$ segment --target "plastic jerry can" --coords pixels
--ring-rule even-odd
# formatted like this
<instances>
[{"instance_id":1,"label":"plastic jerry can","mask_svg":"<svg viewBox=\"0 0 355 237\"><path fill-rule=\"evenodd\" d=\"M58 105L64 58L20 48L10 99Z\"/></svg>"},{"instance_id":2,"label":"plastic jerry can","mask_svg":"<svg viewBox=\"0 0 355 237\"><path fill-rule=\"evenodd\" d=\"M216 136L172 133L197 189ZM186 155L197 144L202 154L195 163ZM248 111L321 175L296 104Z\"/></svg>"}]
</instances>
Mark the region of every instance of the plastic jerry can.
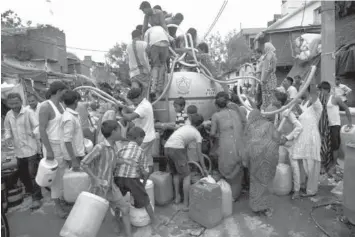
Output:
<instances>
[{"instance_id":1,"label":"plastic jerry can","mask_svg":"<svg viewBox=\"0 0 355 237\"><path fill-rule=\"evenodd\" d=\"M280 163L277 166L275 176L273 182L273 188L272 186L273 192L277 195L288 195L291 191L293 186L292 179L292 171L290 166L286 164Z\"/></svg>"},{"instance_id":2,"label":"plastic jerry can","mask_svg":"<svg viewBox=\"0 0 355 237\"><path fill-rule=\"evenodd\" d=\"M73 207L60 232L60 237L96 237L101 225L108 210L109 206L109 202L106 200L96 195L86 192L82 192L78 197Z\"/></svg>"},{"instance_id":3,"label":"plastic jerry can","mask_svg":"<svg viewBox=\"0 0 355 237\"><path fill-rule=\"evenodd\" d=\"M173 187L172 178L171 174L166 172L157 171L153 173L152 173L149 179L153 181L154 185L154 189L155 203L158 205L165 205L170 203L173 199L173 195L174 195L173 191Z\"/></svg>"},{"instance_id":4,"label":"plastic jerry can","mask_svg":"<svg viewBox=\"0 0 355 237\"><path fill-rule=\"evenodd\" d=\"M47 160L46 158L42 158L39 164L36 177L35 180L38 185L42 187L50 187L56 175L57 170L58 166L58 162L55 160Z\"/></svg>"},{"instance_id":5,"label":"plastic jerry can","mask_svg":"<svg viewBox=\"0 0 355 237\"><path fill-rule=\"evenodd\" d=\"M65 202L66 201L70 203L74 203L81 192L86 191L88 191L90 187L91 181L87 173L83 172L75 172L71 170L67 170L64 175L63 178L63 189Z\"/></svg>"},{"instance_id":6,"label":"plastic jerry can","mask_svg":"<svg viewBox=\"0 0 355 237\"><path fill-rule=\"evenodd\" d=\"M131 224L134 226L138 227L142 227L148 225L150 222L150 218L145 208L136 208L132 205L130 209L130 216ZM150 199L151 204L154 211L154 183L150 180L148 178L145 188ZM144 181L142 180L141 180L142 182Z\"/></svg>"},{"instance_id":7,"label":"plastic jerry can","mask_svg":"<svg viewBox=\"0 0 355 237\"><path fill-rule=\"evenodd\" d=\"M345 155L346 153L344 166L343 193L343 203L344 215L348 218L349 222L355 225L355 197L354 199L355 191L355 172L354 174L355 166L355 142L351 143L350 141L349 143L345 144Z\"/></svg>"},{"instance_id":8,"label":"plastic jerry can","mask_svg":"<svg viewBox=\"0 0 355 237\"><path fill-rule=\"evenodd\" d=\"M194 221L207 228L212 228L219 224L223 220L222 203L222 194L221 187L217 184L209 183L205 181L199 181L190 187L189 198L190 202L189 209L189 217Z\"/></svg>"},{"instance_id":9,"label":"plastic jerry can","mask_svg":"<svg viewBox=\"0 0 355 237\"><path fill-rule=\"evenodd\" d=\"M233 211L233 202L231 186L223 179L222 179L217 182L217 184L221 187L222 195L222 211L224 219L226 217L227 217L231 216Z\"/></svg>"}]
</instances>

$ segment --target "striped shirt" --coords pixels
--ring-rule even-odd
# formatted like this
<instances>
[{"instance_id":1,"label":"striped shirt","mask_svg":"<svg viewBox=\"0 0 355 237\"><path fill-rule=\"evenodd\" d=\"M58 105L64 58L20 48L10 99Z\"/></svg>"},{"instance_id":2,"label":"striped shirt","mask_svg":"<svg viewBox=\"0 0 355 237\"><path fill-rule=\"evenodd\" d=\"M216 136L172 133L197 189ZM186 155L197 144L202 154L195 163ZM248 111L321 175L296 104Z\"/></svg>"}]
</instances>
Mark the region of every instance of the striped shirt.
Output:
<instances>
[{"instance_id":1,"label":"striped shirt","mask_svg":"<svg viewBox=\"0 0 355 237\"><path fill-rule=\"evenodd\" d=\"M81 166L90 168L95 176L99 179L103 181L107 181L109 188L112 183L113 173L113 169L116 164L116 151L117 153L116 145L112 146L109 143L105 138L104 141L96 145L90 153L84 157L84 158L81 162Z\"/></svg>"},{"instance_id":2,"label":"striped shirt","mask_svg":"<svg viewBox=\"0 0 355 237\"><path fill-rule=\"evenodd\" d=\"M148 171L148 162L146 156L145 156L142 148L135 142L130 142L118 151L118 156L120 159L129 160L133 161L135 165L122 164L116 167L115 173L115 177L136 178L140 178L143 172L144 171Z\"/></svg>"},{"instance_id":3,"label":"striped shirt","mask_svg":"<svg viewBox=\"0 0 355 237\"><path fill-rule=\"evenodd\" d=\"M34 133L35 130L38 126L38 119L37 119L34 111L22 107L18 115L14 114L13 110L8 111L4 121L5 139L13 138L14 147L14 151L17 158L23 158L32 156L36 154L38 150L37 147L37 142Z\"/></svg>"},{"instance_id":4,"label":"striped shirt","mask_svg":"<svg viewBox=\"0 0 355 237\"><path fill-rule=\"evenodd\" d=\"M175 125L176 123L176 128L178 128L184 125L185 125L185 124L188 119L188 115L183 111L176 114Z\"/></svg>"}]
</instances>

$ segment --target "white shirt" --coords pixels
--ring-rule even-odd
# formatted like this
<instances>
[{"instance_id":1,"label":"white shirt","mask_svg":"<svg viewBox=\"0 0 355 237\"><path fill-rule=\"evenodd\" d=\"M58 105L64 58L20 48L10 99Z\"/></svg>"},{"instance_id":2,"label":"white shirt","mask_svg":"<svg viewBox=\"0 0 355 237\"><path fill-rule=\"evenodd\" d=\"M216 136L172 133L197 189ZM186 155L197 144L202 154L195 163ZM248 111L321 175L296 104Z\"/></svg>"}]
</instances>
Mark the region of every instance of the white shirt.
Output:
<instances>
[{"instance_id":1,"label":"white shirt","mask_svg":"<svg viewBox=\"0 0 355 237\"><path fill-rule=\"evenodd\" d=\"M38 102L37 106L35 110L32 109L30 105L26 106L26 108L31 110L35 112L36 118L38 121L39 119L39 115L40 107L42 103Z\"/></svg>"},{"instance_id":2,"label":"white shirt","mask_svg":"<svg viewBox=\"0 0 355 237\"><path fill-rule=\"evenodd\" d=\"M143 141L145 143L153 141L155 138L154 117L152 104L146 99L144 98L141 102L137 107L134 112L135 113L139 115L139 118L138 118L133 121L135 125L136 126L142 128L146 134Z\"/></svg>"},{"instance_id":3,"label":"white shirt","mask_svg":"<svg viewBox=\"0 0 355 237\"><path fill-rule=\"evenodd\" d=\"M352 90L352 89L347 86L343 84L339 84L339 86L335 86L334 91L335 96L339 97L343 100L341 101L345 101L347 100L346 96L353 91Z\"/></svg>"},{"instance_id":4,"label":"white shirt","mask_svg":"<svg viewBox=\"0 0 355 237\"><path fill-rule=\"evenodd\" d=\"M148 56L146 52L148 44L144 41L137 41L135 42L137 53L137 55L135 55L133 47L133 42L127 46L127 52L129 60L130 76L131 79L135 76L142 74L142 73L149 74L150 70L150 66ZM137 57L142 67L143 68L139 68L138 66Z\"/></svg>"},{"instance_id":5,"label":"white shirt","mask_svg":"<svg viewBox=\"0 0 355 237\"><path fill-rule=\"evenodd\" d=\"M170 45L169 44L169 42L168 33L160 26L155 26L148 29L145 34L144 39L148 44L150 46L160 44L160 42L166 42L166 46Z\"/></svg>"},{"instance_id":6,"label":"white shirt","mask_svg":"<svg viewBox=\"0 0 355 237\"><path fill-rule=\"evenodd\" d=\"M80 116L79 113L67 107L62 116L63 138L63 148L64 158L67 159L72 159L70 158L65 145L65 142L71 142L73 148L74 154L76 157L80 157L85 156L85 152L84 139L83 133L80 120Z\"/></svg>"},{"instance_id":7,"label":"white shirt","mask_svg":"<svg viewBox=\"0 0 355 237\"><path fill-rule=\"evenodd\" d=\"M290 99L294 99L296 96L298 92L296 88L295 87L291 85L287 90L287 93Z\"/></svg>"},{"instance_id":8,"label":"white shirt","mask_svg":"<svg viewBox=\"0 0 355 237\"><path fill-rule=\"evenodd\" d=\"M164 148L173 148L180 149L187 148L189 144L194 142L198 143L202 143L202 137L198 130L194 127L191 125L184 125L176 130L170 137L166 143Z\"/></svg>"}]
</instances>

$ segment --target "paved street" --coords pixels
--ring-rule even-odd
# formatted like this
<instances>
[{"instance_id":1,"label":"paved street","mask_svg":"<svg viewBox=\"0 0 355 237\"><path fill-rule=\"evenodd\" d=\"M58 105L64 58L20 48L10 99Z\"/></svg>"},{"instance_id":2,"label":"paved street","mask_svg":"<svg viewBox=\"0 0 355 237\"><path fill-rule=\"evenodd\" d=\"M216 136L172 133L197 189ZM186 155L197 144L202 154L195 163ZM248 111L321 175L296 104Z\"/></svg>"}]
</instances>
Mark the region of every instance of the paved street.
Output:
<instances>
[{"instance_id":1,"label":"paved street","mask_svg":"<svg viewBox=\"0 0 355 237\"><path fill-rule=\"evenodd\" d=\"M269 219L262 217L258 217L251 213L248 207L247 195L243 195L240 200L234 204L234 212L233 216L225 220L218 226L212 229L207 230L203 228L189 219L186 213L180 211L178 206L171 205L164 207L156 207L156 213L159 220L168 224L159 226L159 234L163 237L185 237L190 236L213 237L272 237L276 236L285 237L324 237L326 236L316 227L309 214L313 205L324 203L334 200L334 196L330 195L331 186L322 186L319 196L308 199L296 201L291 201L289 196L283 197L275 197L275 214ZM52 214L54 204L46 197L42 208L31 213L29 209L29 200L25 200L22 205L16 207L10 210L8 214L9 222L12 233L11 237L58 237L59 233L64 221L59 219ZM355 232L351 232L349 228L337 220L339 209L334 209L331 205L315 210L314 214L316 221L330 233L332 237L344 237L355 236ZM119 236L115 227L110 213L108 213L97 237L115 237ZM135 236L140 237L146 237L151 236L150 227L135 229Z\"/></svg>"}]
</instances>

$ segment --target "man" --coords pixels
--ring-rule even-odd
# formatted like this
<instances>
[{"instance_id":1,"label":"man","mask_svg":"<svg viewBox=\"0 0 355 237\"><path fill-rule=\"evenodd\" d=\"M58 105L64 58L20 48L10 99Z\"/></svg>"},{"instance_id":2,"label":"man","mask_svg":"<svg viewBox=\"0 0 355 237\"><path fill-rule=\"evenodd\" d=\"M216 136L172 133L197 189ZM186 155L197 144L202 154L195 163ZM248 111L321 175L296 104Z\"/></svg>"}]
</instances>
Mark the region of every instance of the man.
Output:
<instances>
[{"instance_id":1,"label":"man","mask_svg":"<svg viewBox=\"0 0 355 237\"><path fill-rule=\"evenodd\" d=\"M37 97L33 94L28 94L27 96L28 104L29 104L26 108L34 112L35 113L35 117L38 122L39 119L39 112L41 104L40 102L39 104ZM37 127L35 133L36 138L37 142L37 152L39 155L42 154L42 148L41 150L42 145L39 138L39 127Z\"/></svg>"},{"instance_id":2,"label":"man","mask_svg":"<svg viewBox=\"0 0 355 237\"><path fill-rule=\"evenodd\" d=\"M326 108L326 110L328 117L330 131L331 149L333 153L333 160L330 162L332 167L327 167L330 174L333 172L337 163L338 153L339 148L341 143L340 136L341 123L340 114L340 108L344 110L346 114L348 121L348 128L352 128L352 119L350 111L347 105L343 101L340 97L331 95L331 86L328 82L324 81L320 83L319 88L323 97Z\"/></svg>"},{"instance_id":3,"label":"man","mask_svg":"<svg viewBox=\"0 0 355 237\"><path fill-rule=\"evenodd\" d=\"M296 75L294 79L295 79L294 82L293 86L298 90L296 91L299 91L301 86L303 82L301 77L298 75Z\"/></svg>"},{"instance_id":4,"label":"man","mask_svg":"<svg viewBox=\"0 0 355 237\"><path fill-rule=\"evenodd\" d=\"M141 148L143 149L148 161L149 169L149 174L153 173L153 165L152 148L155 141L155 134L154 121L153 108L151 103L145 98L141 94L141 90L137 88L133 88L127 93L127 98L132 101L136 107L135 111L127 107L122 110L122 117L127 121L132 121L138 127L142 128L146 134L142 143Z\"/></svg>"},{"instance_id":5,"label":"man","mask_svg":"<svg viewBox=\"0 0 355 237\"><path fill-rule=\"evenodd\" d=\"M74 171L78 171L80 167L80 162L85 155L84 137L80 119L79 113L75 111L81 98L79 93L74 91L67 91L63 96L63 101L66 107L65 111L64 111L62 120L63 134L64 148L63 146L64 156L65 160L71 161L72 167Z\"/></svg>"},{"instance_id":6,"label":"man","mask_svg":"<svg viewBox=\"0 0 355 237\"><path fill-rule=\"evenodd\" d=\"M150 53L150 57L152 65L152 69L151 73L152 77L152 82L151 93L153 98L160 95L164 89L165 81L166 66L166 62L169 56L169 36L167 32L160 26L154 26L147 30L144 36L145 41L148 43Z\"/></svg>"},{"instance_id":7,"label":"man","mask_svg":"<svg viewBox=\"0 0 355 237\"><path fill-rule=\"evenodd\" d=\"M7 105L11 110L7 113L4 121L5 135L5 141L7 144L12 137L13 140L14 150L17 161L19 177L25 187L26 193L32 195L32 209L38 209L41 205L40 201L42 198L41 190L34 180L37 171L39 160L37 153L37 142L34 133L35 130L38 126L38 121L35 117L35 113L31 110L27 109L22 106L22 97L17 93L9 93L7 99Z\"/></svg>"},{"instance_id":8,"label":"man","mask_svg":"<svg viewBox=\"0 0 355 237\"><path fill-rule=\"evenodd\" d=\"M352 89L347 86L343 84L341 84L341 78L339 77L337 77L335 82L335 86L334 90L335 96L339 97L345 103L347 103L347 97L352 91Z\"/></svg>"},{"instance_id":9,"label":"man","mask_svg":"<svg viewBox=\"0 0 355 237\"><path fill-rule=\"evenodd\" d=\"M283 86L285 89L287 93L289 101L290 100L291 100L295 98L297 94L298 93L296 88L293 85L294 81L292 77L286 77L286 78L283 82Z\"/></svg>"},{"instance_id":10,"label":"man","mask_svg":"<svg viewBox=\"0 0 355 237\"><path fill-rule=\"evenodd\" d=\"M132 81L132 88L141 88L143 96L146 97L148 93L150 78L150 66L148 56L147 54L148 46L147 42L142 41L142 36L141 31L135 30L132 33L132 43L127 46L127 52L129 60L130 73L130 77Z\"/></svg>"},{"instance_id":11,"label":"man","mask_svg":"<svg viewBox=\"0 0 355 237\"><path fill-rule=\"evenodd\" d=\"M29 106L28 104L27 108L33 110L35 113L37 120L39 116L39 112L41 103L39 103L37 98L33 93L32 95L31 93L27 95L27 99Z\"/></svg>"},{"instance_id":12,"label":"man","mask_svg":"<svg viewBox=\"0 0 355 237\"><path fill-rule=\"evenodd\" d=\"M142 32L144 35L148 28L148 24L149 24L153 27L154 26L160 26L167 32L169 31L165 22L165 16L163 12L161 10L152 8L149 2L145 1L144 0L141 4L139 9L142 10L145 15L144 18L143 26L143 30Z\"/></svg>"},{"instance_id":13,"label":"man","mask_svg":"<svg viewBox=\"0 0 355 237\"><path fill-rule=\"evenodd\" d=\"M64 205L61 201L63 194L63 178L64 172L67 167L67 165L64 160L64 156L61 143L62 143L62 135L63 131L61 126L62 120L62 114L64 113L64 109L60 103L62 99L63 94L66 92L67 88L65 84L58 81L54 81L50 86L48 91L49 99L44 102L41 106L39 114L39 127L40 137L42 142L44 146L43 153L47 160L51 161L55 159L58 163L58 168L55 179L53 181L51 188L51 198L54 199L55 205L55 211L58 216L62 218L66 217L68 213L64 210Z\"/></svg>"},{"instance_id":14,"label":"man","mask_svg":"<svg viewBox=\"0 0 355 237\"><path fill-rule=\"evenodd\" d=\"M166 25L174 24L178 26L181 24L184 19L184 16L180 13L178 13L171 17L165 19ZM170 36L174 38L176 38L177 27L169 27L168 30Z\"/></svg>"}]
</instances>

